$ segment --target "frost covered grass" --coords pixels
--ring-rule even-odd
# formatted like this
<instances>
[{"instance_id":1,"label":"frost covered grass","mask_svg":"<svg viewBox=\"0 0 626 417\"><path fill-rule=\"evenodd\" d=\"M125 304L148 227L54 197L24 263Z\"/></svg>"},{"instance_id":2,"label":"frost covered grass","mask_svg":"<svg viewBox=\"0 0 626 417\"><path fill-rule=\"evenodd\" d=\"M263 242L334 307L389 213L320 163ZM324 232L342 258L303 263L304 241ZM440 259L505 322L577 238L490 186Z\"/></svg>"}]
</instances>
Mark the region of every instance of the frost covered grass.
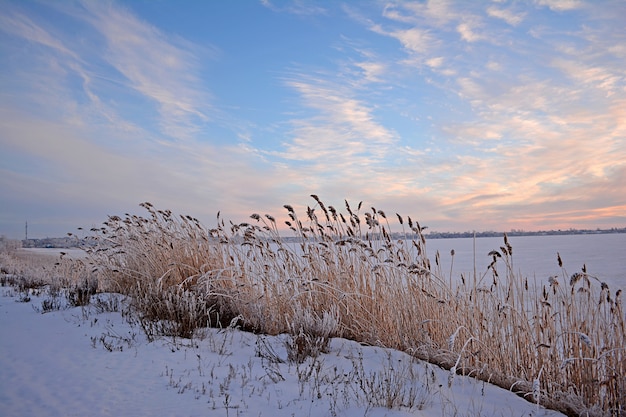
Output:
<instances>
[{"instance_id":1,"label":"frost covered grass","mask_svg":"<svg viewBox=\"0 0 626 417\"><path fill-rule=\"evenodd\" d=\"M20 250L20 242L8 240L0 237L0 285L5 286L11 286L17 290L21 300L28 302L31 295L39 295L44 293L48 296L42 306L43 311L55 310L66 303L71 306L79 306L88 304L90 296L97 292L98 281L96 276L89 271L89 267L85 262L67 257L65 252L61 252L58 258L41 253Z\"/></svg>"},{"instance_id":2,"label":"frost covered grass","mask_svg":"<svg viewBox=\"0 0 626 417\"><path fill-rule=\"evenodd\" d=\"M4 417L45 415L50 417L74 415L79 416L229 416L404 417L417 414L424 417L533 416L556 417L563 414L540 409L507 391L461 375L448 387L446 371L397 350L363 346L356 342L337 338L330 340L324 353L300 360L290 359L292 338L289 334L272 336L241 331L235 327L198 329L191 339L163 336L150 341L134 318L129 298L119 294L101 293L92 296L89 305L63 308L40 314L32 308L42 303L47 296L31 293L30 303L17 302L10 287L4 287L0 294L0 377L0 408Z\"/></svg>"},{"instance_id":3,"label":"frost covered grass","mask_svg":"<svg viewBox=\"0 0 626 417\"><path fill-rule=\"evenodd\" d=\"M89 256L84 260L73 260L68 272L73 286L96 281L99 289L129 295L135 317L150 340L164 336L189 338L204 327L239 328L263 335L287 335L286 354L290 363L307 364L329 351L333 337L349 339L362 344L401 351L446 369L449 388L462 374L495 384L542 406L571 415L621 415L626 401L625 318L619 289L616 293L583 270L570 275L559 261L561 274L537 283L517 274L513 262L513 250L505 234L503 245L489 253L493 260L487 271L454 279L442 270L438 253L432 265L425 252L426 240L417 221L398 215L388 217L383 211L346 205L343 213L313 196L315 204L300 218L292 207L286 204L288 236L281 235L275 216L252 214L250 223L229 224L218 215L216 228L207 229L191 216L179 216L144 203L148 216L111 216L100 229L92 229L95 244L85 248ZM380 375L362 383L363 396L386 392L380 402L392 407L423 402L419 393L396 392L394 375ZM401 238L392 238L391 225L394 221L403 232Z\"/></svg>"}]
</instances>

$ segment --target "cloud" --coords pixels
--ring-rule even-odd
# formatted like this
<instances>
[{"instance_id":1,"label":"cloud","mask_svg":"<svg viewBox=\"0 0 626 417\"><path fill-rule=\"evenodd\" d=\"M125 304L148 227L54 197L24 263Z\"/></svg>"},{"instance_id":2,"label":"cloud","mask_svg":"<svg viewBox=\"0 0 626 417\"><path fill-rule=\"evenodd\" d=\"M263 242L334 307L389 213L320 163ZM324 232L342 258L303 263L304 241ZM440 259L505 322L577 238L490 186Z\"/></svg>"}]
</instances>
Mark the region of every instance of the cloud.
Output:
<instances>
[{"instance_id":1,"label":"cloud","mask_svg":"<svg viewBox=\"0 0 626 417\"><path fill-rule=\"evenodd\" d=\"M76 5L60 4L49 4L55 13L60 13L70 20L72 27L80 27L82 37L78 39L67 32L52 33L44 28L46 18L35 15L28 17L13 9L1 18L3 30L32 43L36 43L50 48L43 55L32 60L38 60L37 66L48 65L57 76L56 83L60 80L67 85L65 96L77 97L77 90L69 88L75 75L82 80L82 91L94 116L110 121L123 122L116 109L107 103L111 90L135 101L145 101L142 111L157 128L161 134L175 140L191 139L206 123L216 111L211 104L211 97L200 77L201 60L215 57L215 49L209 45L198 46L173 36L169 36L147 23L140 20L127 10L113 2L106 3L85 1ZM36 71L34 66L24 71ZM46 75L34 74L41 79Z\"/></svg>"},{"instance_id":2,"label":"cloud","mask_svg":"<svg viewBox=\"0 0 626 417\"><path fill-rule=\"evenodd\" d=\"M45 46L52 49L77 61L80 61L79 57L72 51L70 50L60 41L43 28L38 25L29 18L23 14L9 9L7 12L0 15L0 30L15 36L23 38L31 42Z\"/></svg>"},{"instance_id":3,"label":"cloud","mask_svg":"<svg viewBox=\"0 0 626 417\"><path fill-rule=\"evenodd\" d=\"M486 68L492 71L501 71L502 69L503 68L501 63L499 62L490 60L485 64Z\"/></svg>"},{"instance_id":4,"label":"cloud","mask_svg":"<svg viewBox=\"0 0 626 417\"><path fill-rule=\"evenodd\" d=\"M295 0L286 5L277 6L273 1L267 0L261 0L261 4L271 10L275 12L284 12L296 15L306 16L327 14L328 10L327 9L307 2L303 0Z\"/></svg>"},{"instance_id":5,"label":"cloud","mask_svg":"<svg viewBox=\"0 0 626 417\"><path fill-rule=\"evenodd\" d=\"M508 24L512 26L516 26L520 24L524 19L527 13L515 13L509 9L503 9L495 7L496 6L492 6L486 9L489 16L503 20Z\"/></svg>"},{"instance_id":6,"label":"cloud","mask_svg":"<svg viewBox=\"0 0 626 417\"><path fill-rule=\"evenodd\" d=\"M138 18L129 8L113 2L51 3L25 15L20 5L12 5L0 18L1 35L14 40L2 45L3 67L9 75L0 80L1 195L7 195L13 219L23 225L22 215L39 197L49 206L50 219L60 218L66 200L85 211L118 213L146 199L161 207L206 217L221 209L226 218L245 219L253 210L279 215L283 203L301 206L312 203L306 195L317 192L327 203L342 206L344 198L409 215L439 229L527 228L550 227L570 221L592 225L594 215L619 220L626 205L626 76L623 65L625 39L613 12L595 12L592 20L575 20L566 27L548 25L549 8L563 14L583 2L535 2L522 10L518 4L435 1L415 2L396 1L378 9L352 5L341 8L362 30L346 24L324 63L277 62L285 108L272 109L272 121L246 120L227 114L202 74L207 65L220 65L216 47L194 44ZM338 18L308 3L298 2L280 9L267 0L263 5L278 12ZM50 23L40 9L63 15L67 28Z\"/></svg>"},{"instance_id":7,"label":"cloud","mask_svg":"<svg viewBox=\"0 0 626 417\"><path fill-rule=\"evenodd\" d=\"M198 54L213 54L211 46L200 47L167 36L156 28L138 19L122 7L104 3L84 1L83 5L89 13L87 19L106 41L105 60L123 75L128 86L154 102L158 108L161 131L172 138L188 139L198 132L201 125L209 119L212 109L209 103L209 96L198 74L200 69Z\"/></svg>"},{"instance_id":8,"label":"cloud","mask_svg":"<svg viewBox=\"0 0 626 417\"><path fill-rule=\"evenodd\" d=\"M431 48L435 38L430 35L429 31L414 27L408 30L396 31L389 34L399 40L406 49L412 52L420 54L425 53Z\"/></svg>"},{"instance_id":9,"label":"cloud","mask_svg":"<svg viewBox=\"0 0 626 417\"><path fill-rule=\"evenodd\" d=\"M51 5L68 19L68 31L44 30L46 19L32 12L27 18L14 7L1 16L3 30L19 40L44 47L21 49L20 43L6 44L7 71L11 73L12 84L5 83L0 98L0 139L3 151L0 156L4 172L0 190L12 219L2 216L2 224L23 223L22 214L34 205L47 207L49 224L73 213L93 213L90 222L99 215L133 209L142 200L152 201L155 205L197 215L209 215L235 207L229 214L241 218L253 210L277 204L272 192L281 179L286 177L280 168L266 163L255 152L237 145L210 145L197 135L216 114L211 98L200 77L202 59L214 57L212 47L198 46L169 35L138 19L130 12L114 3L87 3L82 9L73 5ZM75 215L75 226L80 226L85 217ZM79 25L81 36L76 38L73 25ZM62 210L72 205L71 213Z\"/></svg>"},{"instance_id":10,"label":"cloud","mask_svg":"<svg viewBox=\"0 0 626 417\"><path fill-rule=\"evenodd\" d=\"M581 0L535 0L536 4L541 6L545 6L555 11L566 11L578 9L584 7L585 3Z\"/></svg>"},{"instance_id":11,"label":"cloud","mask_svg":"<svg viewBox=\"0 0 626 417\"><path fill-rule=\"evenodd\" d=\"M438 43L436 38L432 36L429 30L424 29L417 27L413 27L409 29L393 30L385 30L379 25L374 25L369 28L374 32L379 34L397 39L410 54L422 55L433 49L436 43Z\"/></svg>"},{"instance_id":12,"label":"cloud","mask_svg":"<svg viewBox=\"0 0 626 417\"><path fill-rule=\"evenodd\" d=\"M398 210L412 211L414 206L431 207L435 221L453 222L461 213L479 224L503 225L523 221L527 212L567 213L583 221L581 205L593 212L602 207L620 208L626 203L618 197L607 197L595 190L621 189L626 156L623 133L623 75L616 66L593 55L595 47L617 45L621 39L606 40L602 30L583 29L567 38L574 50L579 49L578 41L587 42L577 73L573 71L576 58L559 49L561 34L534 44L540 51L531 48L521 23L525 15L505 8L491 10L491 16L503 20L511 26L507 28L490 18L483 6L431 1L423 3L399 3L384 9L380 23L365 23L369 30L397 41L409 60L387 60L381 67L380 51L372 50L365 60L356 61L357 73L324 71L295 74L284 81L300 97L300 113L289 121L292 127L281 154L272 155L277 160L289 161L292 184L333 195L352 195L357 189L361 197L378 206L397 203ZM431 113L437 139L428 144L424 137L413 141L396 133L391 122L385 123L380 115L390 109L402 108L402 93L381 101L373 88L407 89L405 95L420 94L427 86L439 90L443 108L469 109L449 114ZM485 66L489 61L503 63L496 73ZM376 87L365 84L375 79ZM415 152L402 152L407 146ZM551 4L553 8L566 6Z\"/></svg>"},{"instance_id":13,"label":"cloud","mask_svg":"<svg viewBox=\"0 0 626 417\"><path fill-rule=\"evenodd\" d=\"M435 57L427 60L426 63L426 64L432 68L438 68L442 66L445 60L444 57L440 56L439 57Z\"/></svg>"},{"instance_id":14,"label":"cloud","mask_svg":"<svg viewBox=\"0 0 626 417\"><path fill-rule=\"evenodd\" d=\"M394 134L377 122L372 113L372 109L359 100L351 96L352 92L321 79L308 79L305 75L286 80L286 84L298 92L302 98L303 104L317 113L311 117L292 120L294 140L286 144L286 150L279 155L289 160L312 161L316 160L324 163L330 161L342 161L342 163L359 165L366 169L371 162L382 159L385 153L385 148L394 141Z\"/></svg>"},{"instance_id":15,"label":"cloud","mask_svg":"<svg viewBox=\"0 0 626 417\"><path fill-rule=\"evenodd\" d=\"M474 42L479 41L485 39L485 36L477 32L481 25L480 22L469 20L465 20L457 26L457 30L461 36L464 41L470 42Z\"/></svg>"},{"instance_id":16,"label":"cloud","mask_svg":"<svg viewBox=\"0 0 626 417\"><path fill-rule=\"evenodd\" d=\"M619 91L623 92L626 85L626 78L624 73L616 73L609 68L598 66L590 66L582 64L579 59L578 61L562 58L555 58L551 63L554 67L559 69L574 81L590 87L599 89L605 93L607 97L617 93Z\"/></svg>"},{"instance_id":17,"label":"cloud","mask_svg":"<svg viewBox=\"0 0 626 417\"><path fill-rule=\"evenodd\" d=\"M539 222L541 210L550 213L583 213L586 206L592 213L601 213L593 207L623 207L624 201L607 199L595 191L598 184L623 189L621 169L626 165L626 146L620 138L623 134L625 114L622 110L625 93L624 74L614 59L597 59L606 51L619 53L623 38L603 35L602 25L568 32L566 39L558 30L546 31L531 51L525 34L516 33L516 28L504 30L480 19L478 10L461 10L458 5L446 5L451 9L447 19L426 20L426 4L410 8L404 3L398 3L393 8L385 10L384 17L393 22L384 29L382 24L371 22L369 27L378 28L373 32L396 38L409 58L420 54L421 60L399 61L408 67L419 68L432 87L442 89L446 98L453 94L462 102L469 105L470 113L459 113L456 119L439 116L435 123L441 123L439 143L450 156L441 156L448 168L434 172L432 161L426 164L425 181L432 183L442 209L440 220L446 218L453 224L456 215L484 223L486 214L494 225L517 222L533 229L531 221ZM493 6L486 9L487 15L517 27L534 12L515 13L509 9ZM541 4L565 12L584 5L578 2ZM452 42L449 35L456 30L471 47ZM428 33L428 42L417 42L418 36L406 36L414 30L417 34ZM495 44L490 38L488 50L476 41L489 39L483 33L499 40ZM523 211L536 213L524 218ZM583 219L582 215L572 214L572 218Z\"/></svg>"},{"instance_id":18,"label":"cloud","mask_svg":"<svg viewBox=\"0 0 626 417\"><path fill-rule=\"evenodd\" d=\"M380 82L381 80L380 76L384 74L388 67L382 62L366 61L362 62L358 62L354 64L363 71L363 78L368 82Z\"/></svg>"},{"instance_id":19,"label":"cloud","mask_svg":"<svg viewBox=\"0 0 626 417\"><path fill-rule=\"evenodd\" d=\"M401 22L410 23L417 23L422 21L422 19L427 21L434 26L441 26L445 25L451 21L456 20L459 16L458 10L454 5L452 1L446 0L428 0L425 2L409 2L403 1L393 4L386 5L382 15L389 19Z\"/></svg>"}]
</instances>

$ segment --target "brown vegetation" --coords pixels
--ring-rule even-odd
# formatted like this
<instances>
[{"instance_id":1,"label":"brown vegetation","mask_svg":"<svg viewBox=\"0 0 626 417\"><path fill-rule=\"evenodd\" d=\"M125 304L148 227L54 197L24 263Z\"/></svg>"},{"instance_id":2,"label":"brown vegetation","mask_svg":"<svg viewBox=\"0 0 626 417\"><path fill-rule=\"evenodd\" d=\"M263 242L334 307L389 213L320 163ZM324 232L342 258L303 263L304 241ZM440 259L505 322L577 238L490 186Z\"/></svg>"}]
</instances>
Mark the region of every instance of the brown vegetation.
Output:
<instances>
[{"instance_id":1,"label":"brown vegetation","mask_svg":"<svg viewBox=\"0 0 626 417\"><path fill-rule=\"evenodd\" d=\"M100 288L130 295L146 331L190 337L198 327L237 324L248 330L268 334L291 333L295 358L322 352L328 338L337 336L404 351L450 370L450 380L460 373L494 383L544 406L572 415L620 415L626 402L626 328L621 296L583 271L570 275L566 271L543 282L534 282L518 275L513 268L513 249L505 236L500 250L492 252L493 262L484 276L459 277L458 284L447 280L436 257L434 267L426 255L424 238L419 223L396 214L391 221L382 210L353 208L347 202L343 213L314 197L315 203L302 221L291 206L285 205L294 239L283 239L273 216L253 214L250 223L228 224L218 216L216 228L207 230L193 217L176 215L143 203L150 216L111 216L101 229L93 229L96 245L85 249ZM392 240L389 222L397 220L406 232L406 238Z\"/></svg>"}]
</instances>

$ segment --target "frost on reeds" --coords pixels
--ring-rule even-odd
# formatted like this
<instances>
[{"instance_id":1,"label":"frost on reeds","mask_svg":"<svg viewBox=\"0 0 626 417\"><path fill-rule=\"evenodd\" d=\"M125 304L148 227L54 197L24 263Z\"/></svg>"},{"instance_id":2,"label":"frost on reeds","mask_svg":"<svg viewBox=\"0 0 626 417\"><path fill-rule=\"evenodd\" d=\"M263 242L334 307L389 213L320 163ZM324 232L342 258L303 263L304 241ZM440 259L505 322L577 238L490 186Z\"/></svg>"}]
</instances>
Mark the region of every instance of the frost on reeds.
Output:
<instances>
[{"instance_id":1,"label":"frost on reeds","mask_svg":"<svg viewBox=\"0 0 626 417\"><path fill-rule=\"evenodd\" d=\"M62 295L69 306L81 306L89 303L90 298L98 289L97 277L89 271L88 265L80 259L76 259L66 256L66 252L59 252L60 256L31 252L21 249L21 241L13 241L0 237L0 286L12 286L19 293L19 300L28 302L31 295L39 295L45 292L50 296L44 301L42 312L60 308L62 304L55 299Z\"/></svg>"},{"instance_id":2,"label":"frost on reeds","mask_svg":"<svg viewBox=\"0 0 626 417\"><path fill-rule=\"evenodd\" d=\"M398 214L391 220L382 210L355 208L346 202L344 211L326 205L315 195L313 204L301 219L291 205L285 205L289 236L282 236L275 216L252 214L249 222L235 224L218 217L216 227L207 230L194 217L178 216L143 203L150 216L111 216L101 229L93 229L96 244L87 249L101 286L133 296L138 314L147 331L161 331L189 337L197 327L233 325L264 334L291 333L293 359L299 361L323 351L329 337L345 337L362 343L401 350L450 370L450 385L456 374L470 375L513 391L530 400L571 415L618 415L626 402L626 326L620 291L613 293L584 270L569 277L559 258L560 273L542 282L530 282L513 268L513 249L505 234L504 245L489 253L493 261L482 275L461 278L457 285L442 272L438 255L433 268L425 252L426 239L418 222ZM392 236L390 223L397 218L401 232Z\"/></svg>"}]
</instances>

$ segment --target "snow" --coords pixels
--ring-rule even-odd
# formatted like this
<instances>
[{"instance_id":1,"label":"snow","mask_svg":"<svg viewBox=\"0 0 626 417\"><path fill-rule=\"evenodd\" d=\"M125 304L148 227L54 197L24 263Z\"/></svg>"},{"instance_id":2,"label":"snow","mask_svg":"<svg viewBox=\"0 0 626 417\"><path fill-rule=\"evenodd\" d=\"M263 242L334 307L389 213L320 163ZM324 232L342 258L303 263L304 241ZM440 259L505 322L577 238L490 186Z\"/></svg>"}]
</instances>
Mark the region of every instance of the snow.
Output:
<instances>
[{"instance_id":1,"label":"snow","mask_svg":"<svg viewBox=\"0 0 626 417\"><path fill-rule=\"evenodd\" d=\"M327 353L298 364L287 361L288 335L270 336L250 334L236 329L205 329L192 340L163 337L149 343L139 325L128 324L127 316L101 307L114 304L122 296L100 293L91 305L41 313L41 306L47 295L32 295L26 303L13 288L2 287L0 299L0 416L208 416L395 416L558 416L562 414L540 408L506 390L466 377L456 376L448 387L449 372L396 351L374 347L366 347L345 339L332 339ZM392 409L385 407L385 400L393 401L395 392L397 402Z\"/></svg>"}]
</instances>

